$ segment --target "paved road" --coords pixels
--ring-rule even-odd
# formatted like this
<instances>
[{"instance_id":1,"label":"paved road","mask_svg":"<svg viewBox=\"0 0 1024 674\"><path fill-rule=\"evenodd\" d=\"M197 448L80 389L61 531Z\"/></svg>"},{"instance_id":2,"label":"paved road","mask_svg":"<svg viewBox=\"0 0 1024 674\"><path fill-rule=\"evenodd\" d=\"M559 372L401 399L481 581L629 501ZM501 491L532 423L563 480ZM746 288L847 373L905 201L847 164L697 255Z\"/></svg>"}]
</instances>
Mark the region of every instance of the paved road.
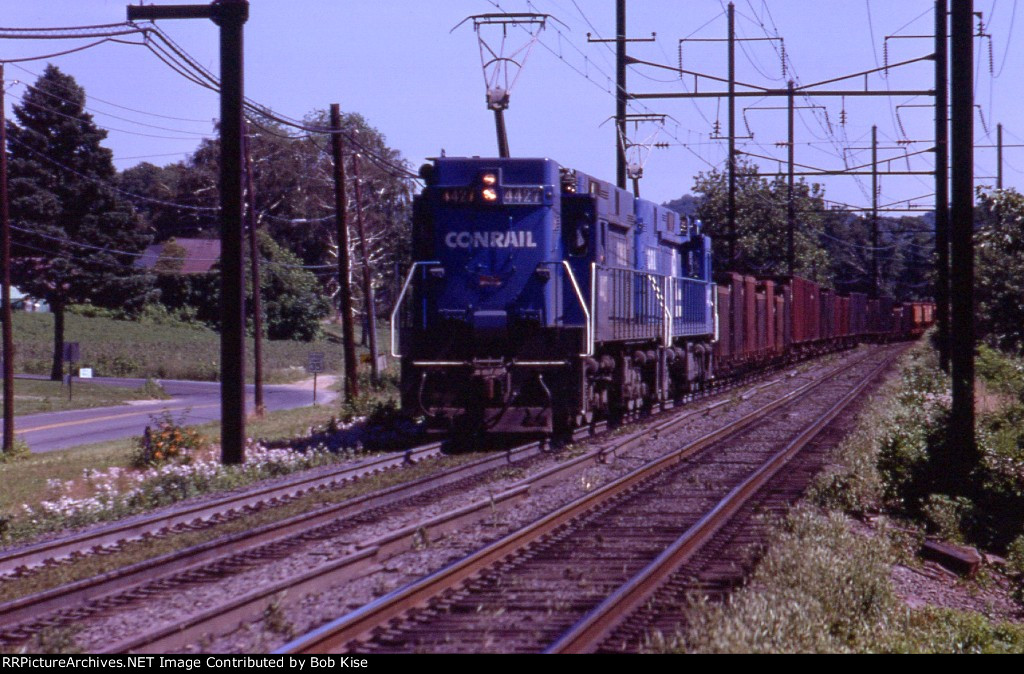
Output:
<instances>
[{"instance_id":1,"label":"paved road","mask_svg":"<svg viewBox=\"0 0 1024 674\"><path fill-rule=\"evenodd\" d=\"M126 405L20 416L15 418L15 430L17 437L24 439L34 453L47 452L87 444L141 435L152 416L168 410L177 418L183 416L186 424L200 424L220 419L220 388L219 383L170 380L158 381L173 399L153 402L139 401ZM314 402L311 381L298 384L264 386L264 402L268 411L291 409L310 405ZM146 381L141 379L97 378L91 382L104 385L138 388ZM323 404L335 399L336 393L325 389L331 380L327 377L319 377L317 402ZM247 386L247 406L251 411L253 386Z\"/></svg>"}]
</instances>

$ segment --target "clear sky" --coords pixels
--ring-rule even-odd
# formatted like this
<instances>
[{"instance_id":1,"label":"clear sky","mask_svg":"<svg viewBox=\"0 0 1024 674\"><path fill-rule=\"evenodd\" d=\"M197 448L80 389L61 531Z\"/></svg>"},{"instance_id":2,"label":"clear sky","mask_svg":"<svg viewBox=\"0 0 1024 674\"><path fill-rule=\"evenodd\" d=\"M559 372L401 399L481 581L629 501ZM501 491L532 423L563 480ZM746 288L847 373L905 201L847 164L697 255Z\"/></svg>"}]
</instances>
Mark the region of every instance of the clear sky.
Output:
<instances>
[{"instance_id":1,"label":"clear sky","mask_svg":"<svg viewBox=\"0 0 1024 674\"><path fill-rule=\"evenodd\" d=\"M468 24L450 32L465 16L499 11L548 13L560 20L542 33L514 89L507 117L512 155L547 156L600 177L614 180L614 129L606 120L614 113L612 45L588 43L587 33L606 38L614 36L614 0L380 0L374 3L339 0L252 0L246 35L246 94L286 116L297 118L333 102L364 115L415 166L444 149L448 155L496 155L493 117L484 104L484 83L475 33ZM878 67L889 64L932 53L930 39L884 39L890 35L929 35L934 29L933 0L738 0L737 31L744 38L784 37L787 68L783 77L778 41L745 42L738 51L738 80L768 87L783 87L789 77L805 85ZM121 169L146 161L162 165L182 158L210 133L218 111L216 95L180 77L142 46L108 44L51 60L85 87L96 122L110 131L107 143ZM796 127L797 162L824 169L868 163L872 125L878 125L882 159L932 148L933 118L929 99L817 99L800 101L801 109ZM1004 123L1006 144L1024 144L1024 109L1017 100L1024 77L1024 7L1017 16L1017 0L976 0L992 39L978 39L976 142L994 145L997 123ZM641 188L644 196L663 202L691 191L696 172L724 164L725 143L712 139L716 119L726 133L726 103L659 100L632 103L631 111L671 115L658 140L671 146L652 152ZM648 37L656 31L656 41L629 45L633 57L678 68L681 38L716 38L726 36L725 3L718 0L631 0L628 5L630 37ZM0 0L0 23L9 27L45 27L116 23L126 19L125 0ZM747 99L740 101L738 133L754 137L740 142L743 151L785 159L786 111L761 108L785 105L785 99ZM203 65L218 73L217 28L207 20L163 21L160 26ZM883 177L882 204L906 200L924 206L932 204L933 182L930 177ZM630 69L629 91L651 93L692 90L693 82L666 71L639 65ZM931 61L869 77L871 89L929 89L934 85ZM684 68L726 77L726 47L723 43L691 42L683 45ZM56 52L90 42L1 40L0 61ZM870 204L870 179L843 177L826 182L830 198L862 206ZM19 99L26 89L9 80L34 81L46 62L7 65L8 99ZM1024 187L1024 149L1007 148L1004 167L1007 186ZM979 183L994 184L996 151L981 149L976 157ZM893 169L931 170L934 158L928 152L892 163ZM829 85L833 88L863 88L864 78ZM512 28L508 44L518 46L527 34ZM779 166L760 159L763 170ZM899 140L921 141L900 147ZM639 129L647 137L654 126Z\"/></svg>"}]
</instances>

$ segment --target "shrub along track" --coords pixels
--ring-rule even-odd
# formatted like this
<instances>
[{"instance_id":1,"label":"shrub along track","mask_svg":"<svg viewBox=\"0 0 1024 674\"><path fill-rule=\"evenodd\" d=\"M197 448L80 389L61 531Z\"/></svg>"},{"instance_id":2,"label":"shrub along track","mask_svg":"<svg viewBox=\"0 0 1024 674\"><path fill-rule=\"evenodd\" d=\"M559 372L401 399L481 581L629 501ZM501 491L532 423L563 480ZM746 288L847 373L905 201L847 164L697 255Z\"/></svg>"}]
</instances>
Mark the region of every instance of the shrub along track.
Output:
<instances>
[{"instance_id":1,"label":"shrub along track","mask_svg":"<svg viewBox=\"0 0 1024 674\"><path fill-rule=\"evenodd\" d=\"M840 369L836 374L794 391L710 435L648 464L464 559L330 623L284 646L280 652L585 651L597 649L623 620L645 604L670 573L708 542L757 492L884 370L902 348L889 347Z\"/></svg>"},{"instance_id":2,"label":"shrub along track","mask_svg":"<svg viewBox=\"0 0 1024 674\"><path fill-rule=\"evenodd\" d=\"M310 513L216 540L95 577L0 605L0 641L10 644L24 642L44 628L67 625L96 614L116 610L187 585L213 581L284 556L295 547L331 538L361 523L383 519L397 510L418 508L444 493L466 489L487 481L492 473L510 464L524 465L545 453L543 444L533 443L504 453L492 455L456 468ZM355 555L310 573L308 578L298 578L239 599L224 615L216 616L217 610L182 622L195 624L184 632L180 624L173 629L176 644L186 643L186 634L221 630L232 621L263 608L277 594L287 589L293 595L370 572L383 560L416 544L418 537L433 536L478 518L496 506L507 507L528 494L530 485L536 486L559 479L590 464L607 460L608 455L638 442L650 429L645 427L611 446L600 448L534 477L520 488L484 504L474 504L453 515L401 529ZM241 497L247 499L263 498L262 507L288 501L299 490L334 488L341 482L436 455L438 447L424 447L402 455L375 459L305 480L296 480ZM730 402L726 400L674 415L656 427L668 428ZM223 515L225 506L238 500L222 499L195 509L210 513L213 520L241 516L238 506ZM107 537L126 530L137 532L144 526L154 527L161 519L154 517L128 525L105 528L98 533ZM203 527L208 520L187 519L195 511L171 513L179 522L178 527ZM113 650L140 649L153 634L116 645ZM714 393L745 384L746 380L737 380L716 389ZM777 384L778 380L756 387L760 390ZM72 542L63 541L65 551Z\"/></svg>"},{"instance_id":3,"label":"shrub along track","mask_svg":"<svg viewBox=\"0 0 1024 674\"><path fill-rule=\"evenodd\" d=\"M26 576L40 566L52 566L95 554L110 554L125 542L145 537L164 536L183 531L194 531L242 517L265 508L284 504L312 491L336 488L369 476L396 469L441 455L441 442L436 442L398 454L379 456L357 462L304 472L254 489L238 490L225 495L130 518L104 526L92 528L35 544L13 548L0 552L0 583L5 578Z\"/></svg>"}]
</instances>

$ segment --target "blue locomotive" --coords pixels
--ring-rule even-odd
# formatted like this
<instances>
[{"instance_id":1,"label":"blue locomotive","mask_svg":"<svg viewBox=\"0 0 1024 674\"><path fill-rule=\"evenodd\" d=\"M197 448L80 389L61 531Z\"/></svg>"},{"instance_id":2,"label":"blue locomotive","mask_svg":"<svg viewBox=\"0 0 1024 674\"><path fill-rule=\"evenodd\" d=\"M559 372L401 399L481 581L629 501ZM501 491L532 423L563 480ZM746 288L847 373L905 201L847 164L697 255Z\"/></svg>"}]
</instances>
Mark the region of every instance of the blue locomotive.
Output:
<instances>
[{"instance_id":1,"label":"blue locomotive","mask_svg":"<svg viewBox=\"0 0 1024 674\"><path fill-rule=\"evenodd\" d=\"M709 240L697 225L669 210L549 159L493 158L437 158L420 170L426 186L414 202L413 243L414 260L392 317L392 354L401 359L402 406L411 414L425 417L433 428L469 432L560 434L600 417L613 418L681 396L711 378L716 324Z\"/></svg>"}]
</instances>

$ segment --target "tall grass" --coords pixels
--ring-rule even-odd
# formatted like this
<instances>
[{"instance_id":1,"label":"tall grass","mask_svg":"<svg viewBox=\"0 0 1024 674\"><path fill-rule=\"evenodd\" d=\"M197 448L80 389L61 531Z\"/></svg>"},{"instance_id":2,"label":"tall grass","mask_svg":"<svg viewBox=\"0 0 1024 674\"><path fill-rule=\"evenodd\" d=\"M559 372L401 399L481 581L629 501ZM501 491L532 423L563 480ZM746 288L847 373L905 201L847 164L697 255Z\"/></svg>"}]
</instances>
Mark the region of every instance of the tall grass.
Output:
<instances>
[{"instance_id":1,"label":"tall grass","mask_svg":"<svg viewBox=\"0 0 1024 674\"><path fill-rule=\"evenodd\" d=\"M216 381L219 374L220 335L214 331L198 326L133 322L100 317L87 317L69 313L66 317L65 340L81 344L81 367L91 367L97 376L179 379ZM305 378L304 366L310 351L324 352L327 372L340 372L342 365L341 347L338 343L327 340L304 342L264 340L264 370L267 383L283 383ZM53 315L16 313L13 322L16 347L15 368L19 373L50 374L53 338ZM252 374L252 339L247 339L248 375Z\"/></svg>"}]
</instances>

